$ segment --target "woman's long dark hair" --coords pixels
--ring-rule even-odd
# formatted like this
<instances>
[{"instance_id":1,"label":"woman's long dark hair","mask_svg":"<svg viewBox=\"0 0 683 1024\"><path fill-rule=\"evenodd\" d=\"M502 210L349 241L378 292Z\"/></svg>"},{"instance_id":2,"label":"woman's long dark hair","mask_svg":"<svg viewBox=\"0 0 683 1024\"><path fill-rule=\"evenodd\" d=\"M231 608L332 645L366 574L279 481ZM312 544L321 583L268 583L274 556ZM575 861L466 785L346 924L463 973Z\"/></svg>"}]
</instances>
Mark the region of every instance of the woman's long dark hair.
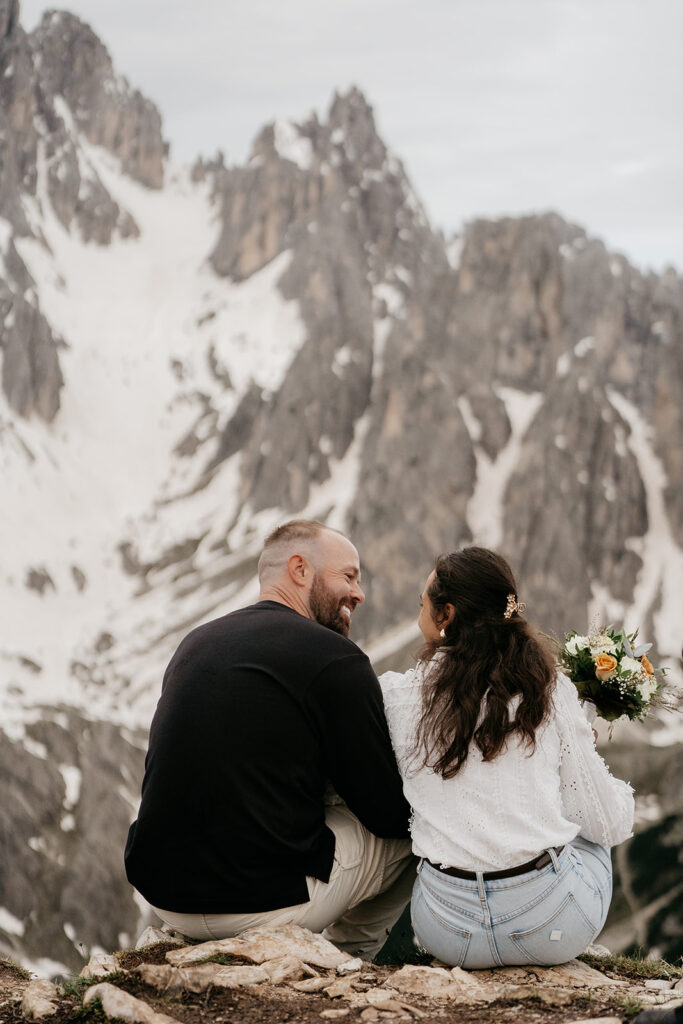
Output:
<instances>
[{"instance_id":1,"label":"woman's long dark hair","mask_svg":"<svg viewBox=\"0 0 683 1024\"><path fill-rule=\"evenodd\" d=\"M517 596L517 587L510 567L503 557L482 547L469 547L437 558L432 582L427 589L437 629L444 619L447 603L455 608L454 620L445 628L445 638L424 648L420 660L433 659L423 682L423 709L417 732L415 752L424 764L446 779L454 777L465 761L472 741L477 745L485 761L491 761L501 752L509 736L516 734L534 751L536 730L548 714L556 664L550 650L516 609L506 618L509 595ZM513 715L509 708L510 700L519 694L520 699ZM486 694L485 713L478 725L482 702Z\"/></svg>"}]
</instances>

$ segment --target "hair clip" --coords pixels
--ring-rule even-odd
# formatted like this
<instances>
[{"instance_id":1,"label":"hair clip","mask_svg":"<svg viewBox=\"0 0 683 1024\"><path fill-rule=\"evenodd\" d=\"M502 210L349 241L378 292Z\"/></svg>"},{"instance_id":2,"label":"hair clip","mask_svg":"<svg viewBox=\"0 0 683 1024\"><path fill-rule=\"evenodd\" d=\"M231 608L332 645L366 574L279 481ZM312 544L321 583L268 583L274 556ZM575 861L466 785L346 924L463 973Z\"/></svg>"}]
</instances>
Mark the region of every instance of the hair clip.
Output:
<instances>
[{"instance_id":1,"label":"hair clip","mask_svg":"<svg viewBox=\"0 0 683 1024\"><path fill-rule=\"evenodd\" d=\"M522 613L526 608L526 604L523 602L518 602L514 593L507 594L507 602L504 617L507 621L515 612Z\"/></svg>"}]
</instances>

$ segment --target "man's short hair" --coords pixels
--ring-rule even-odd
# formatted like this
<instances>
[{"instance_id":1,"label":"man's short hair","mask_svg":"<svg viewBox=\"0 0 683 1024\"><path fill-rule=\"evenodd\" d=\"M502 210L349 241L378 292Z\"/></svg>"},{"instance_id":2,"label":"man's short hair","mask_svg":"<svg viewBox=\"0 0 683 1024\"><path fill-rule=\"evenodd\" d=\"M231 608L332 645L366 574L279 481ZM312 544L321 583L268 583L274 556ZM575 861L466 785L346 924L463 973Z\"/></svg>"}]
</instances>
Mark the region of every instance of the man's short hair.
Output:
<instances>
[{"instance_id":1,"label":"man's short hair","mask_svg":"<svg viewBox=\"0 0 683 1024\"><path fill-rule=\"evenodd\" d=\"M260 581L274 569L280 569L285 563L291 553L291 547L295 542L299 541L308 546L316 542L322 533L331 532L344 536L341 532L315 520L297 519L282 524L269 534L265 541L258 565L258 572Z\"/></svg>"}]
</instances>

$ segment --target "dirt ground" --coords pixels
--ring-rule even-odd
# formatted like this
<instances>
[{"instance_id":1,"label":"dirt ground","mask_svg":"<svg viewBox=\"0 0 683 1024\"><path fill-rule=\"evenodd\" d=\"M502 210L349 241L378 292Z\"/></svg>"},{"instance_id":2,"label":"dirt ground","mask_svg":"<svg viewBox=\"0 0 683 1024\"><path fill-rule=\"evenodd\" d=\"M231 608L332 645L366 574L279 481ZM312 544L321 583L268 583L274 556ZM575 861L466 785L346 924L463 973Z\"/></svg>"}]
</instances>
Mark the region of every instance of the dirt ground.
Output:
<instances>
[{"instance_id":1,"label":"dirt ground","mask_svg":"<svg viewBox=\"0 0 683 1024\"><path fill-rule=\"evenodd\" d=\"M120 987L145 1000L157 1010L187 1024L317 1024L325 1024L327 1018L321 1016L321 1011L342 1007L323 995L317 994L306 995L285 990L250 992L242 990L213 990L205 996L184 996L180 998L160 998L148 987L131 979L116 984ZM593 1000L579 999L571 1007L553 1008L527 1001L521 1003L497 1002L484 1007L442 1005L422 997L413 997L410 1002L425 1014L418 1019L421 1024L504 1024L563 1024L596 1016L617 1016L624 1021L628 1019L620 1008ZM67 1024L78 1021L95 1023L106 1018L92 1008L82 1008L78 1000L66 1000L56 1015L49 1018L50 1024ZM0 1011L0 1020L5 1024L17 1024L24 1021L18 1002L13 1009ZM349 1024L366 1024L361 1016L362 1008L352 1008L347 1015L336 1019ZM402 1020L413 1022L415 1018L407 1013ZM378 1021L391 1019L380 1013Z\"/></svg>"},{"instance_id":2,"label":"dirt ground","mask_svg":"<svg viewBox=\"0 0 683 1024\"><path fill-rule=\"evenodd\" d=\"M14 1000L21 998L22 993L28 982L27 972L5 959L0 959L0 1023L12 1018L5 1016Z\"/></svg>"},{"instance_id":3,"label":"dirt ground","mask_svg":"<svg viewBox=\"0 0 683 1024\"><path fill-rule=\"evenodd\" d=\"M285 987L260 986L256 989L225 990L214 989L200 995L163 996L133 975L116 977L117 986L144 1000L158 1011L186 1024L298 1024L327 1024L337 1020L346 1024L368 1024L367 1007L351 1007L343 1000L330 998L323 993L304 994ZM405 1001L418 1010L420 1015L391 1016L378 1011L375 1024L390 1020L424 1024L567 1024L590 1017L613 1016L627 1022L636 1012L627 1013L623 1006L601 999L594 994L592 998L577 995L570 1006L548 1006L534 999L514 1002L503 999L482 1007L460 1006L441 1002L422 996L406 996ZM0 961L0 1024L24 1024L19 998L28 980L18 969ZM96 1004L83 1008L78 993L61 998L58 1013L46 1019L51 1024L99 1024L108 1020ZM126 954L122 967L130 971L141 962L163 963L168 945L141 954L133 951ZM389 976L391 968L375 968L378 982ZM331 1017L321 1016L323 1011L348 1009L345 1015Z\"/></svg>"}]
</instances>

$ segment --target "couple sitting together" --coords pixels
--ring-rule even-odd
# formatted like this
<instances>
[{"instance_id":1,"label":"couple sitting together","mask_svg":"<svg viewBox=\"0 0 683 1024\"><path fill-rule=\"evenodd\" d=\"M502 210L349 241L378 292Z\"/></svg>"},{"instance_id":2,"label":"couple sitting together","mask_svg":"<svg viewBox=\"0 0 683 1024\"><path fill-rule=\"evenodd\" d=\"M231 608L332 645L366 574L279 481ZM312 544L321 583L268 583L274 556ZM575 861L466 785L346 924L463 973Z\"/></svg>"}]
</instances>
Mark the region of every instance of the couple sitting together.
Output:
<instances>
[{"instance_id":1,"label":"couple sitting together","mask_svg":"<svg viewBox=\"0 0 683 1024\"><path fill-rule=\"evenodd\" d=\"M260 598L253 604L196 628L183 640L168 667L151 729L139 816L131 827L126 848L127 877L166 924L188 937L205 940L234 936L251 927L296 924L321 933L347 952L372 959L409 901L415 938L422 948L445 963L473 969L516 964L560 964L579 954L602 930L612 893L610 848L632 834L633 796L629 785L613 778L595 749L593 736L572 683L558 672L550 653L523 617L514 578L504 558L475 546L440 556L424 587L418 623L426 644L415 669L376 677L367 657L348 637L353 610L363 599L357 550L343 535L316 522L297 519L269 535L259 562Z\"/></svg>"}]
</instances>

